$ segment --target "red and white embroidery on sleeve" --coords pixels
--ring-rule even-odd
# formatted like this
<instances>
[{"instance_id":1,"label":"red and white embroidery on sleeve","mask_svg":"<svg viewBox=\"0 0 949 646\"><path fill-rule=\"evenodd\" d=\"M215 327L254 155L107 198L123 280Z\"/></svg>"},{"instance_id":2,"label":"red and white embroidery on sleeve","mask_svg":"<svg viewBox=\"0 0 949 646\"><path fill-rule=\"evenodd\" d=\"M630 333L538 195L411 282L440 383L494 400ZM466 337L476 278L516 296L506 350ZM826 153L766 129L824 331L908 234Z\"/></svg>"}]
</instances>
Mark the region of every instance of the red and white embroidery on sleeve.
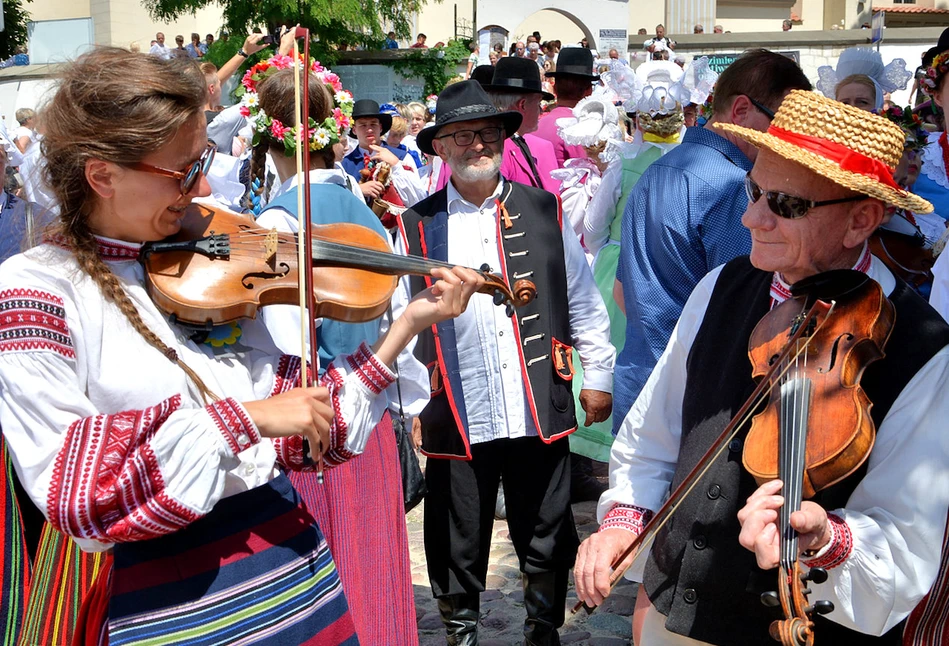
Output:
<instances>
[{"instance_id":1,"label":"red and white embroidery on sleeve","mask_svg":"<svg viewBox=\"0 0 949 646\"><path fill-rule=\"evenodd\" d=\"M329 391L334 415L330 428L330 448L322 455L325 467L334 467L354 457L354 453L346 449L346 442L348 435L348 424L341 410L339 392L344 382L344 376L332 362L320 380L320 386L326 387ZM345 357L350 369L373 395L378 395L396 379L394 373L378 360L366 343L362 343L354 353ZM290 470L300 471L317 469L317 465L303 466L303 438L298 436L273 440L278 462ZM299 384L299 358L284 356L280 361L275 379L275 385L272 395L279 394Z\"/></svg>"},{"instance_id":2,"label":"red and white embroidery on sleeve","mask_svg":"<svg viewBox=\"0 0 949 646\"><path fill-rule=\"evenodd\" d=\"M0 291L0 352L8 352L42 350L49 350L57 353L68 359L75 359L75 353L66 320L63 299L50 293L29 289L12 289Z\"/></svg>"},{"instance_id":3,"label":"red and white embroidery on sleeve","mask_svg":"<svg viewBox=\"0 0 949 646\"><path fill-rule=\"evenodd\" d=\"M853 549L853 537L851 529L845 520L834 514L828 513L828 524L831 530L831 538L827 546L823 549L812 559L803 559L804 564L812 568L821 568L828 570L840 566L850 555Z\"/></svg>"},{"instance_id":4,"label":"red and white embroidery on sleeve","mask_svg":"<svg viewBox=\"0 0 949 646\"><path fill-rule=\"evenodd\" d=\"M632 505L617 504L607 513L598 531L614 528L621 528L632 532L637 535L641 534L644 528L653 517L653 512L647 509Z\"/></svg>"},{"instance_id":5,"label":"red and white embroidery on sleeve","mask_svg":"<svg viewBox=\"0 0 949 646\"><path fill-rule=\"evenodd\" d=\"M180 395L176 395L151 408L89 417L78 420L69 427L63 445L55 459L53 476L47 501L49 520L53 526L71 536L110 542L124 542L145 540L173 532L197 520L201 515L181 504L168 494L151 441L159 429L181 405ZM234 400L226 398L205 408L234 454L260 441L259 434L242 409Z\"/></svg>"}]
</instances>

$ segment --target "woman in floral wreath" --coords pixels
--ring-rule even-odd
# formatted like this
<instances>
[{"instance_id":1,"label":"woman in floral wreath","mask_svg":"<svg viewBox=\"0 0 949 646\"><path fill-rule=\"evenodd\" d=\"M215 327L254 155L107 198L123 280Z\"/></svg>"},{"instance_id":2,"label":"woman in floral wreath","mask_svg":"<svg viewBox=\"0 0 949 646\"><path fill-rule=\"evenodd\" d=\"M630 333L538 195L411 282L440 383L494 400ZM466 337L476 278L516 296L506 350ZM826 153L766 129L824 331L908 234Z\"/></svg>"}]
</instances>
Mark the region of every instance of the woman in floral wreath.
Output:
<instances>
[{"instance_id":1,"label":"woman in floral wreath","mask_svg":"<svg viewBox=\"0 0 949 646\"><path fill-rule=\"evenodd\" d=\"M240 345L221 352L160 311L150 297L139 255L143 244L176 234L192 199L211 193L205 176L213 160L203 112L207 91L191 60L170 60L103 46L67 65L54 95L45 109L47 180L60 205L59 223L46 242L0 265L0 421L20 482L51 524L88 551L110 551L114 565L110 576L98 576L95 595L82 604L90 611L74 643L97 644L104 636L112 646L143 644L355 644L358 640L337 572L322 533L283 472L304 469L304 450L322 447L327 465L340 464L363 451L372 423L384 413L385 399L377 396L395 378L389 367L412 337L435 322L460 313L483 280L471 270L433 271L434 290L410 303L384 336L331 363L318 387L300 388L300 360L280 353L258 321L244 320ZM349 538L361 541L371 524Z\"/></svg>"},{"instance_id":2,"label":"woman in floral wreath","mask_svg":"<svg viewBox=\"0 0 949 646\"><path fill-rule=\"evenodd\" d=\"M290 479L323 530L340 575L361 644L417 644L417 630L397 443L389 413L384 412L367 423L374 428L361 455L326 472L322 485L311 471L290 473ZM298 190L295 161L296 131L292 126L294 117L294 74L301 66L288 57L276 57L255 67L245 75L243 103L255 130L251 172L255 178L263 172L265 154L269 153L281 183L257 220L260 227L297 231ZM334 74L311 61L309 91L309 123L311 220L314 224L355 223L375 230L380 236L389 239L378 217L346 188L346 173L334 167L333 147L348 130L354 102ZM380 320L355 325L323 319L316 332L322 366L339 354L354 351L364 342L373 343L386 328ZM407 350L398 358L399 394L389 391L390 401L394 402L396 423L401 423L399 397L409 415L418 414L428 401L429 382L427 369ZM299 353L299 309L289 306L265 307L262 317L281 351ZM405 306L408 297L400 288L392 306L396 317Z\"/></svg>"}]
</instances>

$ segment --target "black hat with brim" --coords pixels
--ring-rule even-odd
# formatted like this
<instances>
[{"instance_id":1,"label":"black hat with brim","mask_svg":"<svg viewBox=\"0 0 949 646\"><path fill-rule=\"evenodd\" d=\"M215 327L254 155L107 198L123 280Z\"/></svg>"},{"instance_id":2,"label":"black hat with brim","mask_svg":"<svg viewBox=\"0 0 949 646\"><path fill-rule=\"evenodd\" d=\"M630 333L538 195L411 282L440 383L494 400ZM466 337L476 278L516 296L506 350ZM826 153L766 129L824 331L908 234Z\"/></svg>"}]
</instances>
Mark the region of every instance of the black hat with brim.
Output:
<instances>
[{"instance_id":1,"label":"black hat with brim","mask_svg":"<svg viewBox=\"0 0 949 646\"><path fill-rule=\"evenodd\" d=\"M493 78L495 70L495 65L478 65L471 73L470 80L476 81L484 88L489 88Z\"/></svg>"},{"instance_id":2,"label":"black hat with brim","mask_svg":"<svg viewBox=\"0 0 949 646\"><path fill-rule=\"evenodd\" d=\"M486 90L491 92L524 94L531 93L541 94L543 100L550 101L555 99L554 95L543 90L539 67L532 59L508 56L500 59L495 67L494 75L489 86L484 86Z\"/></svg>"},{"instance_id":3,"label":"black hat with brim","mask_svg":"<svg viewBox=\"0 0 949 646\"><path fill-rule=\"evenodd\" d=\"M594 62L593 55L590 50L582 47L569 47L561 50L558 55L555 69L545 74L546 78L570 77L586 79L594 81L599 80L599 75L592 73Z\"/></svg>"},{"instance_id":4,"label":"black hat with brim","mask_svg":"<svg viewBox=\"0 0 949 646\"><path fill-rule=\"evenodd\" d=\"M431 144L444 126L454 123L473 121L482 119L499 118L502 122L507 138L516 133L522 122L522 115L515 111L500 112L493 104L485 91L477 81L469 80L450 85L444 89L438 98L436 106L436 116L434 125L422 129L417 135L416 142L422 152L433 155L437 154Z\"/></svg>"},{"instance_id":5,"label":"black hat with brim","mask_svg":"<svg viewBox=\"0 0 949 646\"><path fill-rule=\"evenodd\" d=\"M362 99L354 102L353 111L351 119L353 123L360 118L373 117L379 120L381 128L381 134L385 134L391 128L392 122L392 116L388 114L380 112L380 106L376 101L369 99Z\"/></svg>"}]
</instances>

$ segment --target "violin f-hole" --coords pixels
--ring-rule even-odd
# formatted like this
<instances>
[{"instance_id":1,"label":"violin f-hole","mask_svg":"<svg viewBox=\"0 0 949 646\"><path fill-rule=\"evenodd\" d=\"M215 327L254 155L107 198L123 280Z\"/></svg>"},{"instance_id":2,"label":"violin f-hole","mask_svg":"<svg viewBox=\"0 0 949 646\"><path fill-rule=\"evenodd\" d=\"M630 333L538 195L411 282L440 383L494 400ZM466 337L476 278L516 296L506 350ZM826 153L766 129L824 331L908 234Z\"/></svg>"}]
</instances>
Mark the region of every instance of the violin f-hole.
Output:
<instances>
[{"instance_id":1,"label":"violin f-hole","mask_svg":"<svg viewBox=\"0 0 949 646\"><path fill-rule=\"evenodd\" d=\"M831 349L829 364L825 367L818 368L818 372L822 374L827 373L833 370L835 366L840 344L842 340L850 341L854 338L852 333L843 333L835 339Z\"/></svg>"},{"instance_id":2,"label":"violin f-hole","mask_svg":"<svg viewBox=\"0 0 949 646\"><path fill-rule=\"evenodd\" d=\"M285 277L290 272L290 268L288 264L282 261L279 266L279 272L276 267L273 273L263 272L254 272L245 274L241 282L242 286L247 289L254 289L254 284L250 279L259 278L266 280L272 280Z\"/></svg>"}]
</instances>

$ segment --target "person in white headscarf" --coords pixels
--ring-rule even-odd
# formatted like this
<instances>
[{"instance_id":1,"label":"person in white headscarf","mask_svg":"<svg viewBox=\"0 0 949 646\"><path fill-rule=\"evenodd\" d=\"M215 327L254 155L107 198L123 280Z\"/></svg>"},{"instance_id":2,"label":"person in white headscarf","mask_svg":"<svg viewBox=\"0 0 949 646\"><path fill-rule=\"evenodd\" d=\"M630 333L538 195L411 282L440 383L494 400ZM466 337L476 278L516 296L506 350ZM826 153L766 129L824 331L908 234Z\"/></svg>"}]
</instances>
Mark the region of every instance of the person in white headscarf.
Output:
<instances>
[{"instance_id":1,"label":"person in white headscarf","mask_svg":"<svg viewBox=\"0 0 949 646\"><path fill-rule=\"evenodd\" d=\"M867 47L852 47L843 51L838 60L836 68L829 66L818 67L819 80L816 86L825 96L863 109L879 111L883 106L885 94L898 90L905 89L913 74L906 66L906 61L898 57L885 65L879 52ZM872 105L863 105L869 101L872 94ZM873 87L872 92L869 87L871 83Z\"/></svg>"}]
</instances>

